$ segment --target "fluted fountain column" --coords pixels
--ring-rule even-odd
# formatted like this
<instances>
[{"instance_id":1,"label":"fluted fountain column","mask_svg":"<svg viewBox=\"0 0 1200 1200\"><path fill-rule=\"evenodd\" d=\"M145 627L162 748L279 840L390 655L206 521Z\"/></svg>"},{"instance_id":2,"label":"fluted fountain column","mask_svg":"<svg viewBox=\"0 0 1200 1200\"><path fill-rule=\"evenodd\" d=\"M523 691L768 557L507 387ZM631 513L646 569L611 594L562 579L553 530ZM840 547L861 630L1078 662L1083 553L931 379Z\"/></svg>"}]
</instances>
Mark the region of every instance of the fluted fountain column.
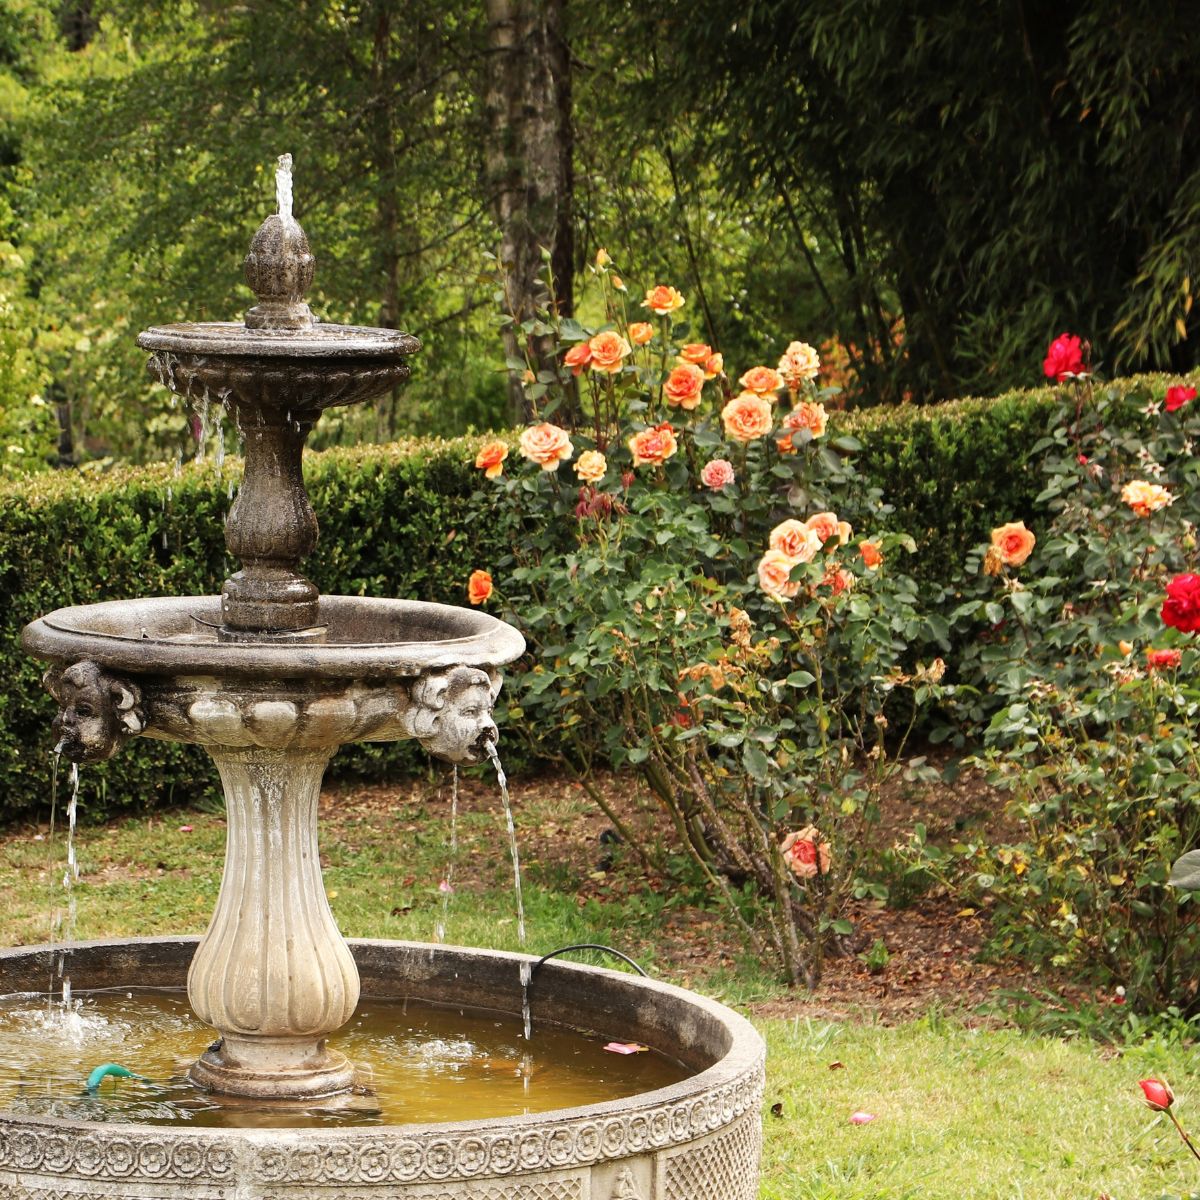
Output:
<instances>
[{"instance_id":1,"label":"fluted fountain column","mask_svg":"<svg viewBox=\"0 0 1200 1200\"><path fill-rule=\"evenodd\" d=\"M317 809L322 777L332 750L291 751L259 747L209 747L225 789L228 814L226 866L213 918L196 954L188 976L188 998L198 1018L219 1030L223 1038L192 1067L194 1081L225 1094L272 1098L325 1096L344 1090L353 1084L353 1069L343 1055L327 1050L324 1038L350 1020L359 996L358 972L330 911L322 881L317 840Z\"/></svg>"}]
</instances>

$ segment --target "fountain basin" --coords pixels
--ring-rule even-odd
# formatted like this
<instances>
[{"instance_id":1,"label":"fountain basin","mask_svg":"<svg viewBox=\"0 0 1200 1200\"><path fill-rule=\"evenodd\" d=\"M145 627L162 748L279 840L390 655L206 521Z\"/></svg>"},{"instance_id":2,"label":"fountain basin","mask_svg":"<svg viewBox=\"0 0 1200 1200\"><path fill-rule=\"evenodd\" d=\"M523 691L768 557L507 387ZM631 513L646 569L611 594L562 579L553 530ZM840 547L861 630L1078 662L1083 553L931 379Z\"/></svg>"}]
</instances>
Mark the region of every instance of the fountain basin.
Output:
<instances>
[{"instance_id":1,"label":"fountain basin","mask_svg":"<svg viewBox=\"0 0 1200 1200\"><path fill-rule=\"evenodd\" d=\"M555 961L538 970L530 994L535 1039L539 1023L563 1023L649 1044L683 1062L694 1072L679 1084L615 1101L525 1116L471 1122L346 1128L247 1130L183 1129L36 1118L0 1111L0 1195L18 1200L211 1198L215 1200L385 1200L752 1200L757 1195L765 1048L751 1024L730 1009L682 989L613 971ZM519 966L528 956L471 949L379 941L351 941L350 945L365 996L413 997L434 1002L521 1012ZM157 938L85 943L71 948L69 969L76 991L103 988L182 987L198 941L192 938ZM0 951L0 992L24 991L51 979L58 949L37 947Z\"/></svg>"}]
</instances>

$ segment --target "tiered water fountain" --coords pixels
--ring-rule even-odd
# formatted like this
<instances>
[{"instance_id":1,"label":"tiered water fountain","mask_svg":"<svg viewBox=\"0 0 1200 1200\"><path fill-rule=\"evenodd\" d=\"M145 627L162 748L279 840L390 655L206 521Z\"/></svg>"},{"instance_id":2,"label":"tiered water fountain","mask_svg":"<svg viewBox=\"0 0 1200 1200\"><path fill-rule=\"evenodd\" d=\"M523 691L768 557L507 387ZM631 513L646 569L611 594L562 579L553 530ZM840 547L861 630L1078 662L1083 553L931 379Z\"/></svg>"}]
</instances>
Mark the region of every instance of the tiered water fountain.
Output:
<instances>
[{"instance_id":1,"label":"tiered water fountain","mask_svg":"<svg viewBox=\"0 0 1200 1200\"><path fill-rule=\"evenodd\" d=\"M244 269L259 302L237 323L180 324L151 328L138 338L157 380L199 404L220 403L232 413L245 443L245 477L226 523L226 545L242 565L217 596L135 599L57 610L26 627L23 645L51 663L46 684L61 708L54 727L62 753L79 764L105 759L136 734L204 745L218 766L228 805L227 859L214 914L205 937L76 944L67 950L75 996L186 987L192 1010L220 1036L172 1084L205 1097L203 1129L188 1104L144 1124L101 1105L12 1103L0 1113L0 1197L63 1197L410 1197L430 1200L751 1200L757 1189L763 1046L749 1025L730 1010L683 990L596 968L554 962L543 966L526 998L529 957L452 947L342 940L326 900L318 858L317 804L324 768L341 744L413 738L450 763L474 763L494 752L497 732L490 715L503 667L523 653L521 634L486 613L415 601L320 595L298 566L314 546L318 526L303 483L301 456L305 439L324 408L368 400L404 380L419 342L403 332L319 324L303 299L314 270L306 237L292 215L289 158L279 169L279 209L256 233ZM415 1125L374 1099L370 1041L349 1039L356 1062L328 1043L354 1016L361 995L397 1021L410 1001L485 1011L520 1036L522 999L529 999L535 1030L571 1025L586 1043L613 1036L654 1046L674 1073L667 1087L633 1071L624 1087L594 1092L597 1104L538 1095L519 1114ZM0 951L0 993L39 993L53 977L62 947ZM519 1068L527 1095L540 1087L527 1062Z\"/></svg>"}]
</instances>

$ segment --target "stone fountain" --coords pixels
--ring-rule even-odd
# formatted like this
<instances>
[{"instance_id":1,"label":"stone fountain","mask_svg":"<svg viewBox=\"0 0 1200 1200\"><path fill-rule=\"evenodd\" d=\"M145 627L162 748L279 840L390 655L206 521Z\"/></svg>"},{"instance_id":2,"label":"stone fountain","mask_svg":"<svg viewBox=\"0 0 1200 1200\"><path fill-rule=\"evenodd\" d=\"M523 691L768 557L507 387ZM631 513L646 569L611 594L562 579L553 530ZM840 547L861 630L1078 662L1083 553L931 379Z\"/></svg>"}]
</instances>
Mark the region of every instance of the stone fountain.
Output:
<instances>
[{"instance_id":1,"label":"stone fountain","mask_svg":"<svg viewBox=\"0 0 1200 1200\"><path fill-rule=\"evenodd\" d=\"M302 446L324 408L369 400L405 380L418 340L403 332L320 324L304 300L315 266L305 234L292 215L290 156L277 172L278 210L258 230L244 263L257 302L239 323L177 324L151 328L138 336L155 379L201 406L217 402L232 413L245 445L245 475L226 524L226 545L241 565L216 596L133 599L57 610L28 625L22 637L27 651L50 662L45 683L61 709L54 725L61 752L80 764L103 760L135 734L203 745L218 766L228 807L227 858L215 911L204 938L91 943L70 949L74 989L186 986L191 1007L219 1037L189 1070L194 1083L232 1105L318 1105L330 1113L369 1090L369 1079L326 1041L352 1017L361 992L520 1012L524 956L389 942L344 942L325 898L318 855L317 806L323 772L338 747L352 742L416 739L434 755L454 763L478 763L492 752L498 734L490 716L503 667L525 647L518 631L483 612L405 600L321 595L299 568L316 543L317 521L303 485ZM763 1046L749 1024L725 1008L688 992L609 971L555 962L541 970L532 1000L534 1021L622 1031L673 1055L692 1072L682 1083L624 1100L492 1121L308 1131L179 1129L97 1124L0 1112L0 1197L308 1197L324 1200L393 1196L450 1200L750 1200L757 1191ZM58 948L0 951L0 993L40 988Z\"/></svg>"}]
</instances>

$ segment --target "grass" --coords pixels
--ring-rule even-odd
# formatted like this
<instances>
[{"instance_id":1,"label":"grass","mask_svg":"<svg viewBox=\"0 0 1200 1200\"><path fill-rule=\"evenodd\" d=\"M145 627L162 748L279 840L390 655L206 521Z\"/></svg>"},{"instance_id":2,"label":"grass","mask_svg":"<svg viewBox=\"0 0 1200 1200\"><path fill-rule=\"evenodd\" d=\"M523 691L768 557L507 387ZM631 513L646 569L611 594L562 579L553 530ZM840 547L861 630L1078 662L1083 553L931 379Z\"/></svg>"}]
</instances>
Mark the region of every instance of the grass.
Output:
<instances>
[{"instance_id":1,"label":"grass","mask_svg":"<svg viewBox=\"0 0 1200 1200\"><path fill-rule=\"evenodd\" d=\"M1117 1053L1080 1039L1064 1040L1006 1029L976 1027L935 1013L891 1029L870 1021L759 1020L769 1048L763 1200L1127 1200L1186 1196L1200 1174L1168 1123L1142 1106L1136 1080L1146 1076L1167 1077L1175 1087L1184 1124L1200 1107L1200 1065L1182 1044L1161 1037ZM749 962L707 952L689 969L662 954L664 930L681 924L703 943L720 924L717 915L696 910L686 889L650 890L631 873L596 871L593 814L581 795L563 785L523 789L517 805L524 846L529 949L540 953L574 941L615 944L661 975L694 985L736 1007L787 994ZM345 934L430 941L443 910L438 884L446 868L446 793L421 782L391 794L376 790L338 794L321 814L326 890ZM218 813L185 810L80 829L76 935L80 938L201 931L219 884L226 825ZM505 826L487 791L465 789L447 941L512 949L518 945ZM32 827L0 839L0 943L26 944L48 940L51 908L62 909L63 843ZM869 1125L849 1124L857 1109L876 1114Z\"/></svg>"}]
</instances>

